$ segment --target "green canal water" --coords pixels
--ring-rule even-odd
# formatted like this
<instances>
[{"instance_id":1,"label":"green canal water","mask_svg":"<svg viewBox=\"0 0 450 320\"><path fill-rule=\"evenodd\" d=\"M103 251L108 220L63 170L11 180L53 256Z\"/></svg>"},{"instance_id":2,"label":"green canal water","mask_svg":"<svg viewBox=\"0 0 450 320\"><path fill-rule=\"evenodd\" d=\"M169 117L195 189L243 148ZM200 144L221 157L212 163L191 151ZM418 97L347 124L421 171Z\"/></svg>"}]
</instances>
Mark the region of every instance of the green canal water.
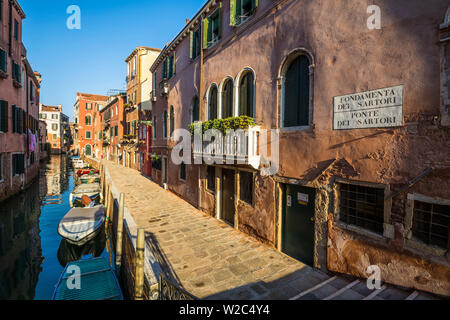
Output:
<instances>
[{"instance_id":1,"label":"green canal water","mask_svg":"<svg viewBox=\"0 0 450 320\"><path fill-rule=\"evenodd\" d=\"M65 214L70 210L69 201L69 196L74 187L74 177L70 162L65 156L52 156L46 163L42 163L39 178L29 188L17 195L5 201L0 203L0 300L16 299L21 300L50 300L61 273L68 262L95 257L103 256L111 263L113 259L110 248L110 242L104 230L94 239L82 247L72 245L66 242L57 232L57 226Z\"/></svg>"}]
</instances>

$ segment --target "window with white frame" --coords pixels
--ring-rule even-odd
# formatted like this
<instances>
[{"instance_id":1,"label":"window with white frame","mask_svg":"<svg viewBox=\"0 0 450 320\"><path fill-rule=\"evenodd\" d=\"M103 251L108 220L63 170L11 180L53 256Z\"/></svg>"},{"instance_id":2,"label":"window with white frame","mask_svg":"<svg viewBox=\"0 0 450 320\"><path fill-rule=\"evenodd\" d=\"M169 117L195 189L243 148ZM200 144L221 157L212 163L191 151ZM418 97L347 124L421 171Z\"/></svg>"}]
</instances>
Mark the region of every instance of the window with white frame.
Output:
<instances>
[{"instance_id":1,"label":"window with white frame","mask_svg":"<svg viewBox=\"0 0 450 320\"><path fill-rule=\"evenodd\" d=\"M214 83L210 88L208 96L208 120L212 120L217 119L218 114L217 110L218 106L218 91L217 87Z\"/></svg>"},{"instance_id":2,"label":"window with white frame","mask_svg":"<svg viewBox=\"0 0 450 320\"><path fill-rule=\"evenodd\" d=\"M285 128L294 127L304 127L309 126L310 122L310 67L311 63L309 57L302 53L298 52L291 55L287 60L282 71L282 121L281 126Z\"/></svg>"},{"instance_id":3,"label":"window with white frame","mask_svg":"<svg viewBox=\"0 0 450 320\"><path fill-rule=\"evenodd\" d=\"M254 112L254 76L252 71L247 70L243 74L240 80L239 85L239 115L247 116L253 118L255 117Z\"/></svg>"}]
</instances>

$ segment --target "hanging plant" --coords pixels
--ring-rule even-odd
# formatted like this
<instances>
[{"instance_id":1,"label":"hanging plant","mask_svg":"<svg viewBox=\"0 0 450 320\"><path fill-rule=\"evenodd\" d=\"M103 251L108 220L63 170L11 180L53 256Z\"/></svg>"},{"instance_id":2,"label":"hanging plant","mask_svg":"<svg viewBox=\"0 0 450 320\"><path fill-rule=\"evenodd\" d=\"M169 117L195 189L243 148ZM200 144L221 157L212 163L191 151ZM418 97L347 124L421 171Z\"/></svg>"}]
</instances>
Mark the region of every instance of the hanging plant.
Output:
<instances>
[{"instance_id":1,"label":"hanging plant","mask_svg":"<svg viewBox=\"0 0 450 320\"><path fill-rule=\"evenodd\" d=\"M225 135L227 130L236 130L240 129L245 130L250 128L256 126L254 118L246 116L241 116L237 117L231 117L223 119L216 119L203 122L194 122L189 126L190 132L193 135L196 130L201 130L202 134L211 129L215 129L220 131Z\"/></svg>"}]
</instances>

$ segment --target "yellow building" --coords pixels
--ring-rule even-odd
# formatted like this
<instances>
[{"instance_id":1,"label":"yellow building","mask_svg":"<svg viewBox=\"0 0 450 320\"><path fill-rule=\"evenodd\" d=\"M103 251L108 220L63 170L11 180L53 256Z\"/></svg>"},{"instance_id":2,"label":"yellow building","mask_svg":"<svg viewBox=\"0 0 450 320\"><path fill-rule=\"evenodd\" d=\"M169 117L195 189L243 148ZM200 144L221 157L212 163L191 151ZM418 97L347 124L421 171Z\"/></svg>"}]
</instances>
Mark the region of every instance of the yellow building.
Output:
<instances>
[{"instance_id":1,"label":"yellow building","mask_svg":"<svg viewBox=\"0 0 450 320\"><path fill-rule=\"evenodd\" d=\"M141 157L139 154L139 140L143 135L139 127L139 120L151 120L152 100L151 102L152 80L152 76L150 68L160 53L160 49L145 47L138 47L126 58L127 70L127 74L126 78L127 84L127 102L125 106L126 122L126 126L124 131L126 136L126 143L122 144L125 147L122 148L123 164L134 169L140 170Z\"/></svg>"}]
</instances>

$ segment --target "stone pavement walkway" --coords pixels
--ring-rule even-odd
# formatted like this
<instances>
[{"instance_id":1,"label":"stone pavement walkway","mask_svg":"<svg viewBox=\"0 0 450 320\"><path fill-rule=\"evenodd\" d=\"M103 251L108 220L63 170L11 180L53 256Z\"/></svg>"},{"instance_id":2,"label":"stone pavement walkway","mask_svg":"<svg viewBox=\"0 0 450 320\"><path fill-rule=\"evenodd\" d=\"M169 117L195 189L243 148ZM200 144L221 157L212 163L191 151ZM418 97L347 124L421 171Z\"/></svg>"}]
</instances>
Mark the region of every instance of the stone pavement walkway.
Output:
<instances>
[{"instance_id":1,"label":"stone pavement walkway","mask_svg":"<svg viewBox=\"0 0 450 320\"><path fill-rule=\"evenodd\" d=\"M145 228L147 242L165 274L185 290L201 299L290 299L323 282L331 277L283 254L274 249L260 243L223 222L203 213L172 193L165 190L136 171L107 161L103 161L117 190L125 194L125 204L139 228ZM340 278L300 298L302 299L323 299L354 281ZM361 299L370 294L362 283L360 285L345 291L341 297L349 299Z\"/></svg>"}]
</instances>

